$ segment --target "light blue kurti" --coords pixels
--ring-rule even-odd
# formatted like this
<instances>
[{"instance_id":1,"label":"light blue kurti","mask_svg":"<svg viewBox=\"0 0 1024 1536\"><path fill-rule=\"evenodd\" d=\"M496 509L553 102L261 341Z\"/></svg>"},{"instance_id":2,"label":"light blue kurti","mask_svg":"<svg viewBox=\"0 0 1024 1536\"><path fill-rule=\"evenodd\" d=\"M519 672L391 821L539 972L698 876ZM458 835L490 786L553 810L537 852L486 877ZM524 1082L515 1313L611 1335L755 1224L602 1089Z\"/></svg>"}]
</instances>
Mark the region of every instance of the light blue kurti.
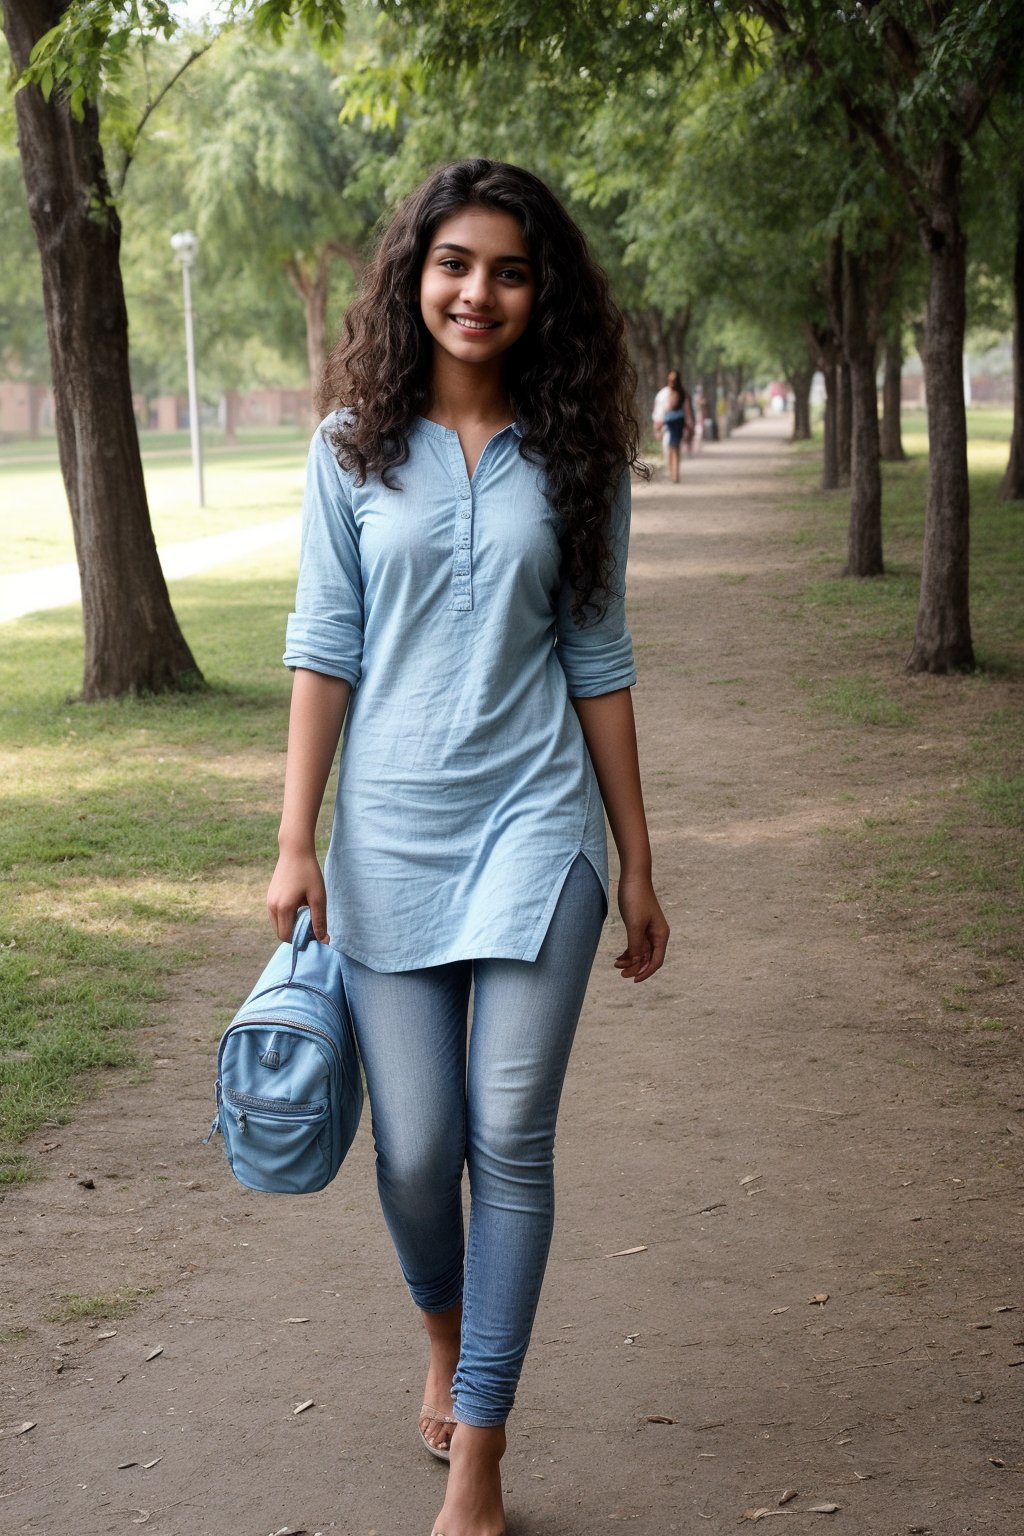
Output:
<instances>
[{"instance_id":1,"label":"light blue kurti","mask_svg":"<svg viewBox=\"0 0 1024 1536\"><path fill-rule=\"evenodd\" d=\"M354 689L346 724L331 842L325 866L331 942L343 952L377 971L400 971L474 958L536 959L567 872L580 852L593 864L607 890L607 847L602 802L571 696L594 697L635 683L632 645L624 614L624 575L629 529L629 477L625 473L615 496L613 530L616 575L602 620L579 627L571 617L572 591L562 577L556 517L544 496L542 470L522 458L517 427L508 426L489 440L470 479L456 432L420 418L409 436L409 459L392 473L400 488L391 491L373 476L361 488L338 464L323 431L330 419L314 435L308 462L296 611L289 616L284 664L346 679Z\"/></svg>"}]
</instances>

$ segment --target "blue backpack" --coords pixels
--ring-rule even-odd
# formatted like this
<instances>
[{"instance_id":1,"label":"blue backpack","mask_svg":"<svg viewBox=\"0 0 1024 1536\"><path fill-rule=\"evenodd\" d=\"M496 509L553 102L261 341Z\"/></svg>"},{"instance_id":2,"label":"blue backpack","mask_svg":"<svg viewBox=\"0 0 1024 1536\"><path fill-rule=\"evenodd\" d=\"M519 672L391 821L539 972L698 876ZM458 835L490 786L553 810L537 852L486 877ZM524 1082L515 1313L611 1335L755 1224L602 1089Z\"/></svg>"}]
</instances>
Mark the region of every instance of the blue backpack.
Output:
<instances>
[{"instance_id":1,"label":"blue backpack","mask_svg":"<svg viewBox=\"0 0 1024 1536\"><path fill-rule=\"evenodd\" d=\"M301 908L290 941L280 945L222 1037L218 1051L217 1110L207 1141L219 1130L223 1138L231 1171L244 1186L265 1192L306 1193L321 1190L334 1178L355 1136L362 1110L363 1086L338 953L313 937L309 908Z\"/></svg>"}]
</instances>

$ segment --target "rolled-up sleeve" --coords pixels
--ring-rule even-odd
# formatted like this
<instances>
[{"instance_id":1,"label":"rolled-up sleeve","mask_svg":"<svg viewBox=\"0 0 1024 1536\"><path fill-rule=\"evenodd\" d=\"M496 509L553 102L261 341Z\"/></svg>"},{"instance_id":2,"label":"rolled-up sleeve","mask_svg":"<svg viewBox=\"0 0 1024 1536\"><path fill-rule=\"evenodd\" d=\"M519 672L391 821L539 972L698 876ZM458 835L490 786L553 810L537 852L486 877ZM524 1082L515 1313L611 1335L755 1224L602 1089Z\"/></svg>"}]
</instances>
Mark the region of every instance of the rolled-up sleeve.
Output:
<instances>
[{"instance_id":1,"label":"rolled-up sleeve","mask_svg":"<svg viewBox=\"0 0 1024 1536\"><path fill-rule=\"evenodd\" d=\"M314 436L308 456L304 501L299 573L295 609L288 617L284 664L291 669L301 668L347 680L355 689L361 676L364 627L363 586L361 573L358 530L354 518L348 477L338 464L321 425Z\"/></svg>"},{"instance_id":2,"label":"rolled-up sleeve","mask_svg":"<svg viewBox=\"0 0 1024 1536\"><path fill-rule=\"evenodd\" d=\"M625 616L625 579L630 527L630 479L628 470L623 473L614 497L610 535L613 561L605 610L599 620L578 625L571 615L574 594L570 583L565 582L560 593L556 650L567 679L570 697L594 697L634 685L636 678L632 641Z\"/></svg>"}]
</instances>

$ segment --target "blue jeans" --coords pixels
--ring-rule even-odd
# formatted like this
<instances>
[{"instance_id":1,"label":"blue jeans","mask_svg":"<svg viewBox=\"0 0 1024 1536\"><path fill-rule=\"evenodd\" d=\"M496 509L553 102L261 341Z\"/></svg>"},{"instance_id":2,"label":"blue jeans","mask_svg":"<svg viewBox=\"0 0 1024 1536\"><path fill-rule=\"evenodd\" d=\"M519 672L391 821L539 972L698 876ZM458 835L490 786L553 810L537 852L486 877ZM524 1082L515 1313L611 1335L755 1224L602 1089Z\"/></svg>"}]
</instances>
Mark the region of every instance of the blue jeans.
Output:
<instances>
[{"instance_id":1,"label":"blue jeans","mask_svg":"<svg viewBox=\"0 0 1024 1536\"><path fill-rule=\"evenodd\" d=\"M461 1354L453 1392L458 1420L477 1426L502 1425L512 1406L535 1315L550 1244L554 1210L553 1161L556 1117L569 1055L605 914L604 892L592 866L580 855L567 876L544 942L535 962L495 959L467 960L409 972L379 973L343 955L345 980L368 1086L382 1208L413 1300L424 1311L441 1313L463 1302ZM461 1189L464 1165L468 1170L471 1195L468 1242L464 1241ZM467 1031L472 988L472 1028Z\"/></svg>"}]
</instances>

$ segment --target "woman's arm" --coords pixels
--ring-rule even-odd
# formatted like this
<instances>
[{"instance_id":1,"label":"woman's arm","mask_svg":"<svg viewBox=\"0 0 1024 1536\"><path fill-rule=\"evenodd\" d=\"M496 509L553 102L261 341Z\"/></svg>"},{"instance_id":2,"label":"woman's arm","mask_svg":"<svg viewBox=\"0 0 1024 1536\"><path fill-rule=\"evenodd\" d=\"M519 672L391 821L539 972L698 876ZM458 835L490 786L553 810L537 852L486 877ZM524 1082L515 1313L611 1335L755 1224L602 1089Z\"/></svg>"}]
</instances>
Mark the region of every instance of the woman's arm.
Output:
<instances>
[{"instance_id":1,"label":"woman's arm","mask_svg":"<svg viewBox=\"0 0 1024 1536\"><path fill-rule=\"evenodd\" d=\"M576 697L572 699L592 762L620 860L618 903L627 933L627 949L614 961L624 978L640 982L654 974L663 963L670 930L653 890L651 850L642 796L634 715L629 687L594 697Z\"/></svg>"},{"instance_id":2,"label":"woman's arm","mask_svg":"<svg viewBox=\"0 0 1024 1536\"><path fill-rule=\"evenodd\" d=\"M318 940L327 942L326 889L315 846L316 825L352 690L349 682L344 679L298 668L293 678L282 820L279 833L279 859L266 897L271 922L280 939L290 939L297 910L304 904L310 908L313 931Z\"/></svg>"}]
</instances>

